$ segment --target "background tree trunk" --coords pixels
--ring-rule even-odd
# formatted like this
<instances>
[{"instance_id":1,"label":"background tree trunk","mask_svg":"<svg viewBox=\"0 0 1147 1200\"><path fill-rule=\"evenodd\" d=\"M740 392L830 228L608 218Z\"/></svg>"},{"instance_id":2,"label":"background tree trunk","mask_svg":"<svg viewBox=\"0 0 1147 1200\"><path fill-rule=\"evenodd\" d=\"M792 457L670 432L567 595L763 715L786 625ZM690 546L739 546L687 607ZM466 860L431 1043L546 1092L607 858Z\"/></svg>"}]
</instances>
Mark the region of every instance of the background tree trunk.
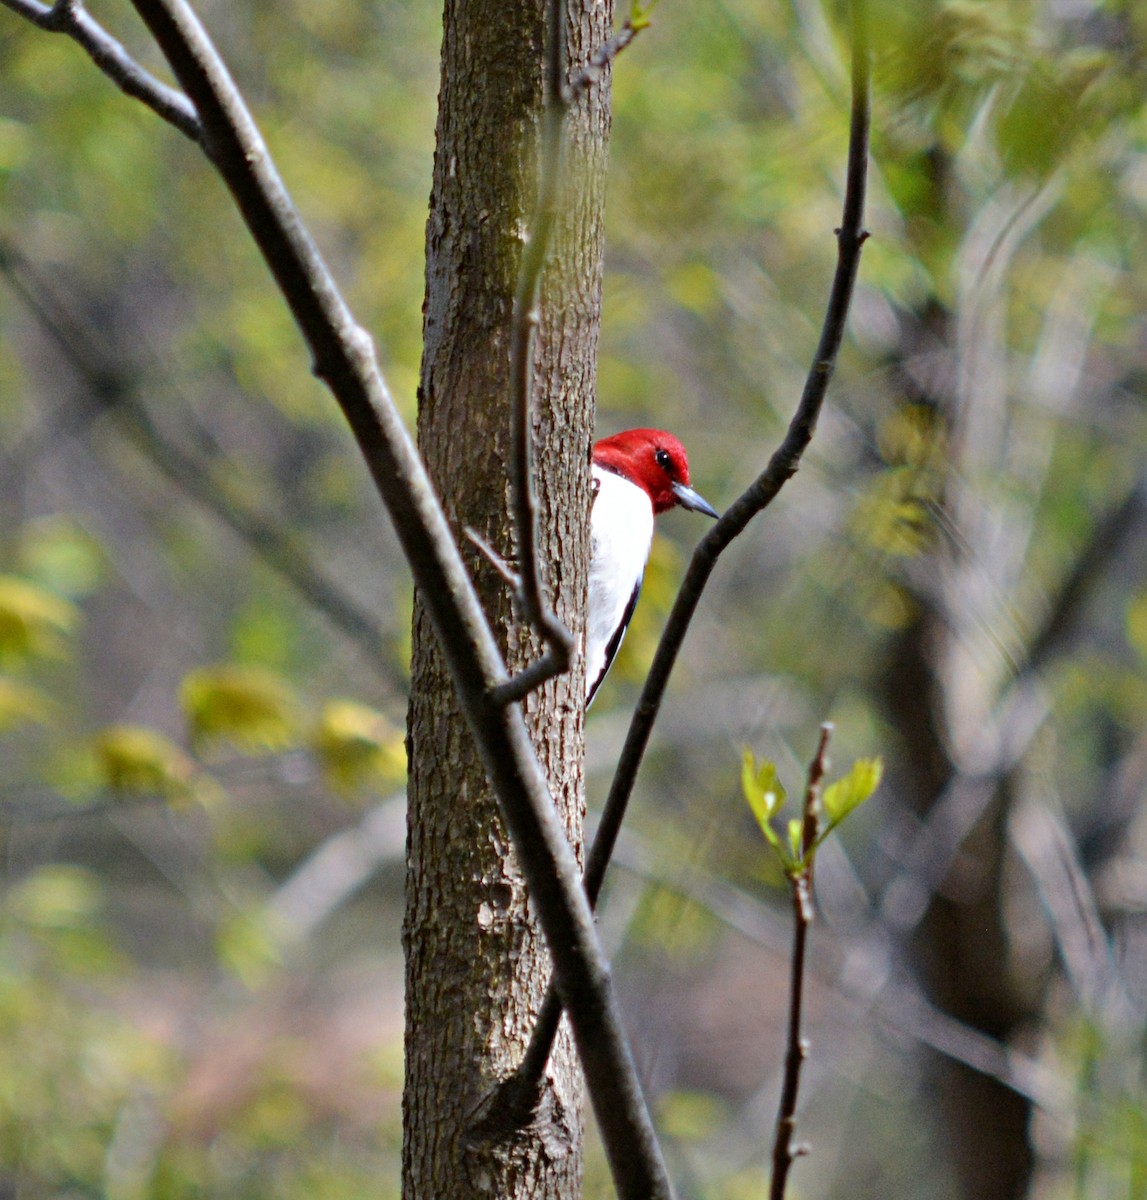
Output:
<instances>
[{"instance_id":1,"label":"background tree trunk","mask_svg":"<svg viewBox=\"0 0 1147 1200\"><path fill-rule=\"evenodd\" d=\"M466 1149L465 1134L469 1110L518 1063L550 972L541 933L528 913L525 885L456 702L425 611L416 600L409 728L410 767L406 917L406 1064L403 1173L404 1195L411 1198L572 1196L580 1185L580 1078L568 1036L558 1042L541 1118L513 1144ZM507 487L509 329L520 254L535 199L537 136L543 96L544 0L446 3L434 179L427 233L427 282L418 441L456 533L472 526L509 558L513 553ZM570 118L563 215L543 286L543 314L535 351L535 446L540 554L558 613L579 636L584 622L588 546L589 470L602 264L602 180L609 121L608 78L585 97ZM579 846L584 805L582 782L583 663L524 702L537 748L574 843ZM469 553L484 605L516 665L538 652L537 641L519 628L506 587L489 565ZM570 64L581 64L610 32L611 5L571 4L568 37Z\"/></svg>"}]
</instances>

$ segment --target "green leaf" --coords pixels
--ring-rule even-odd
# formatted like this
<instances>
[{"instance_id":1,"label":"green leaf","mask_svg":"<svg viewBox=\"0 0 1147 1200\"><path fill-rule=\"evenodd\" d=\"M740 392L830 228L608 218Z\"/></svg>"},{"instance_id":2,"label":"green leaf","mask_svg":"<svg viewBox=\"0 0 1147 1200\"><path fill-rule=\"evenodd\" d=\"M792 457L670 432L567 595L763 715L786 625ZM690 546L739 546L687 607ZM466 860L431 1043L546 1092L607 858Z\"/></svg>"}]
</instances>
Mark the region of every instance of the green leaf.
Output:
<instances>
[{"instance_id":1,"label":"green leaf","mask_svg":"<svg viewBox=\"0 0 1147 1200\"><path fill-rule=\"evenodd\" d=\"M83 927L99 910L102 900L97 876L83 868L62 864L40 868L9 891L5 904L6 911L28 924L58 928Z\"/></svg>"},{"instance_id":2,"label":"green leaf","mask_svg":"<svg viewBox=\"0 0 1147 1200\"><path fill-rule=\"evenodd\" d=\"M778 778L775 764L767 760L757 763L752 751L746 747L743 752L741 781L743 794L762 831L773 846L780 852L781 848L779 838L771 824L771 819L782 807L787 794Z\"/></svg>"},{"instance_id":3,"label":"green leaf","mask_svg":"<svg viewBox=\"0 0 1147 1200\"><path fill-rule=\"evenodd\" d=\"M312 747L323 768L328 781L336 790L347 792L363 786L384 786L396 784L406 775L406 760L404 739L381 712L355 701L336 699L324 704L312 741Z\"/></svg>"},{"instance_id":4,"label":"green leaf","mask_svg":"<svg viewBox=\"0 0 1147 1200\"><path fill-rule=\"evenodd\" d=\"M125 725L109 726L94 739L93 750L100 785L112 791L140 794L178 795L187 793L195 771L194 765L181 749L159 732L147 728Z\"/></svg>"},{"instance_id":5,"label":"green leaf","mask_svg":"<svg viewBox=\"0 0 1147 1200\"><path fill-rule=\"evenodd\" d=\"M35 724L47 725L51 723L56 708L51 699L38 688L6 677L0 677L0 734L20 725Z\"/></svg>"},{"instance_id":6,"label":"green leaf","mask_svg":"<svg viewBox=\"0 0 1147 1200\"><path fill-rule=\"evenodd\" d=\"M79 610L70 602L30 581L15 576L3 575L0 579L0 660L11 659L21 660L37 657L59 657L64 653L66 637L73 632L80 619Z\"/></svg>"},{"instance_id":7,"label":"green leaf","mask_svg":"<svg viewBox=\"0 0 1147 1200\"><path fill-rule=\"evenodd\" d=\"M642 3L638 0L634 0L628 21L636 33L650 26L652 10L656 7L658 0L650 0L646 3Z\"/></svg>"},{"instance_id":8,"label":"green leaf","mask_svg":"<svg viewBox=\"0 0 1147 1200\"><path fill-rule=\"evenodd\" d=\"M825 788L822 797L822 808L828 823L821 839L874 793L880 782L883 770L883 761L878 757L856 760L846 776Z\"/></svg>"},{"instance_id":9,"label":"green leaf","mask_svg":"<svg viewBox=\"0 0 1147 1200\"><path fill-rule=\"evenodd\" d=\"M196 743L225 741L247 751L284 749L295 741L297 725L295 696L288 683L275 673L256 667L219 666L192 671L185 677L181 690L181 702L189 721L192 740Z\"/></svg>"},{"instance_id":10,"label":"green leaf","mask_svg":"<svg viewBox=\"0 0 1147 1200\"><path fill-rule=\"evenodd\" d=\"M787 824L788 837L793 867L802 863L802 842L803 820L799 818L791 818Z\"/></svg>"},{"instance_id":11,"label":"green leaf","mask_svg":"<svg viewBox=\"0 0 1147 1200\"><path fill-rule=\"evenodd\" d=\"M73 598L88 595L99 587L106 572L106 558L101 544L75 520L63 514L56 514L33 522L22 533L18 553L21 569L29 578L59 594Z\"/></svg>"}]
</instances>

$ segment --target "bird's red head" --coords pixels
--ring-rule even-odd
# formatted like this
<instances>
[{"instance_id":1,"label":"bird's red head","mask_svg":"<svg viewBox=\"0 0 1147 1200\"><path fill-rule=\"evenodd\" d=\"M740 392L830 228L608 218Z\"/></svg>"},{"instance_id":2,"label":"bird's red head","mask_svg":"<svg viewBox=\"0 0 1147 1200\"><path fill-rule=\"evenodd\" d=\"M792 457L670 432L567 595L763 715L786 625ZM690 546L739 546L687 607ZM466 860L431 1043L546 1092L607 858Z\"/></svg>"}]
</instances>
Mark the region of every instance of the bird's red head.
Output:
<instances>
[{"instance_id":1,"label":"bird's red head","mask_svg":"<svg viewBox=\"0 0 1147 1200\"><path fill-rule=\"evenodd\" d=\"M594 447L593 459L599 466L613 471L643 488L649 496L656 514L679 505L717 518L717 512L691 488L688 462L685 449L677 438L663 430L639 428L625 431L599 440Z\"/></svg>"}]
</instances>

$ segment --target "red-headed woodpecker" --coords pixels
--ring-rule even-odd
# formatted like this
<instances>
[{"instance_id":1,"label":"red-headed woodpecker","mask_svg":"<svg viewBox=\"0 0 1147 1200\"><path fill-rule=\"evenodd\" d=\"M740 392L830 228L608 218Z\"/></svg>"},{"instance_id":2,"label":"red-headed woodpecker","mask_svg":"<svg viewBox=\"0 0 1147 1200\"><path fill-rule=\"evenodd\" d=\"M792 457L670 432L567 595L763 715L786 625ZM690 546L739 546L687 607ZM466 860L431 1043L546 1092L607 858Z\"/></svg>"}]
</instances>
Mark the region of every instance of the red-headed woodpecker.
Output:
<instances>
[{"instance_id":1,"label":"red-headed woodpecker","mask_svg":"<svg viewBox=\"0 0 1147 1200\"><path fill-rule=\"evenodd\" d=\"M716 518L719 514L691 486L685 447L672 435L656 429L633 429L599 440L593 449L592 468L594 494L591 517L591 547L586 644L587 706L606 674L618 650L637 601L652 540L654 516L678 505Z\"/></svg>"}]
</instances>

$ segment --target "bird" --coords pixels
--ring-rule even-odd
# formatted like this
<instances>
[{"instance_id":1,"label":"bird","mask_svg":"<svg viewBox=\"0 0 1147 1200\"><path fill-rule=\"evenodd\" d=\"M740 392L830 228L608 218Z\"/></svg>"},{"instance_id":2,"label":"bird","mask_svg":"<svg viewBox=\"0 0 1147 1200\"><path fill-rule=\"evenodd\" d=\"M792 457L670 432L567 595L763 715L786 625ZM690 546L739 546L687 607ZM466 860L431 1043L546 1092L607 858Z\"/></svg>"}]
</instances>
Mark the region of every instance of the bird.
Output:
<instances>
[{"instance_id":1,"label":"bird","mask_svg":"<svg viewBox=\"0 0 1147 1200\"><path fill-rule=\"evenodd\" d=\"M677 506L718 518L718 512L691 487L686 450L675 436L659 429L634 428L598 440L592 450L593 499L591 513L591 540L586 637L586 703L589 707L619 648L637 602L652 541L655 516Z\"/></svg>"}]
</instances>

